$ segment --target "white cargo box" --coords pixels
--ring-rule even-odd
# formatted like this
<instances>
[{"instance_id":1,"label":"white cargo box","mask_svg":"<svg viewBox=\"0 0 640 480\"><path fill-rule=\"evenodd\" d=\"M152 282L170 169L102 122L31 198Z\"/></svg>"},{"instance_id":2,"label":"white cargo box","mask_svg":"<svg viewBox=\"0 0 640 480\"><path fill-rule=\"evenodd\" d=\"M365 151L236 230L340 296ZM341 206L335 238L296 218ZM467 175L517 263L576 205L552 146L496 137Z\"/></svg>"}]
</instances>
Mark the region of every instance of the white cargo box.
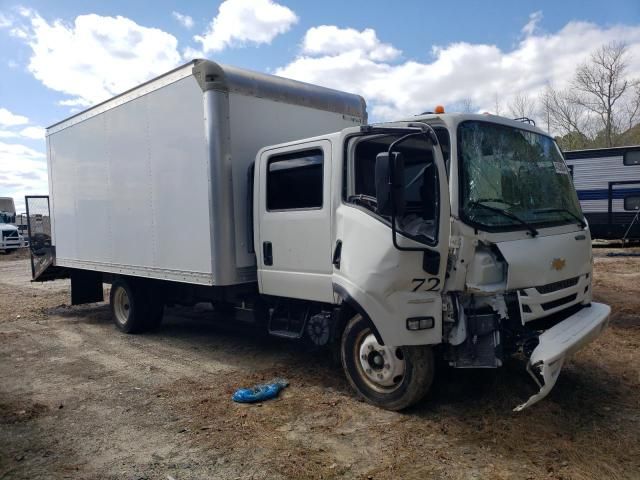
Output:
<instances>
[{"instance_id":1,"label":"white cargo box","mask_svg":"<svg viewBox=\"0 0 640 480\"><path fill-rule=\"evenodd\" d=\"M362 97L273 76L220 65L206 60L196 60L48 128L47 137L52 237L56 257L54 265L207 285L228 285L255 281L255 258L252 252L252 230L247 203L249 191L248 171L259 149L265 146L326 133L366 122L366 106Z\"/></svg>"}]
</instances>

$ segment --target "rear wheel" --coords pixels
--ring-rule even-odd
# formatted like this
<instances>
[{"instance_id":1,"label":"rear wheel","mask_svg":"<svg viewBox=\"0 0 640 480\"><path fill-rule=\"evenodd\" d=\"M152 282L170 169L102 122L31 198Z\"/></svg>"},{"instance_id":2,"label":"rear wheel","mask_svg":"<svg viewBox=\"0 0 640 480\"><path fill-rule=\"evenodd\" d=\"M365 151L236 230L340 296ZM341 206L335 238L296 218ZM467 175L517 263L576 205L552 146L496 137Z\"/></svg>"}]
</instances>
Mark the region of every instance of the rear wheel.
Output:
<instances>
[{"instance_id":1,"label":"rear wheel","mask_svg":"<svg viewBox=\"0 0 640 480\"><path fill-rule=\"evenodd\" d=\"M426 395L433 381L434 361L432 349L426 346L389 347L378 343L368 320L358 314L349 321L343 333L341 341L341 359L344 371L351 385L366 401L379 407L391 410L401 410L418 402Z\"/></svg>"},{"instance_id":2,"label":"rear wheel","mask_svg":"<svg viewBox=\"0 0 640 480\"><path fill-rule=\"evenodd\" d=\"M152 288L139 280L119 278L112 282L110 297L110 303L113 321L118 329L126 333L138 333L158 328L162 319L164 305L155 299Z\"/></svg>"}]
</instances>

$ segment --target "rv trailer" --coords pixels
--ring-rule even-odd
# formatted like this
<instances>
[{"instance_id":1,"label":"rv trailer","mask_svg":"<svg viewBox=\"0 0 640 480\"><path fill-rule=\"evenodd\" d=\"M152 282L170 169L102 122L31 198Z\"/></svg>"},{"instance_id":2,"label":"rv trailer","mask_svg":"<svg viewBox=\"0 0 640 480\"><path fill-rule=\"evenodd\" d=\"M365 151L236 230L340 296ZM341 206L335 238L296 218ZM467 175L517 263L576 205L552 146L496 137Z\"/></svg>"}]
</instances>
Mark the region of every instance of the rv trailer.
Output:
<instances>
[{"instance_id":1,"label":"rv trailer","mask_svg":"<svg viewBox=\"0 0 640 480\"><path fill-rule=\"evenodd\" d=\"M629 146L564 152L567 165L570 170L582 209L589 224L593 238L612 240L617 239L640 240L640 146Z\"/></svg>"}]
</instances>

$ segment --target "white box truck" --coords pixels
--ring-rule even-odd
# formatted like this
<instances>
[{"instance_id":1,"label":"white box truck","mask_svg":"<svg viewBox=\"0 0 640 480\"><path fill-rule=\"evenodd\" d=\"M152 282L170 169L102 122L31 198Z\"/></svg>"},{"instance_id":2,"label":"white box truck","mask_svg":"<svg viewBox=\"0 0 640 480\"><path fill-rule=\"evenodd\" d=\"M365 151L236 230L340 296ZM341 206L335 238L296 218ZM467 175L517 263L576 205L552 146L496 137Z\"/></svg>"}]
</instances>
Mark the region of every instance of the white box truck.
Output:
<instances>
[{"instance_id":1,"label":"white box truck","mask_svg":"<svg viewBox=\"0 0 640 480\"><path fill-rule=\"evenodd\" d=\"M37 252L36 276L70 275L73 304L102 300L103 282L111 283L110 301L115 325L124 332L140 332L159 326L165 304L189 304L206 301L248 312L273 335L302 339L337 351L350 384L368 402L394 411L419 402L431 385L436 354L456 368L497 368L509 355L522 354L540 391L516 409L536 403L553 388L566 357L601 333L608 319L610 307L592 302L591 238L563 158L554 140L530 124L490 115L427 113L393 123L366 125L366 104L359 96L198 60L52 126L47 131L50 190L51 243Z\"/></svg>"},{"instance_id":2,"label":"white box truck","mask_svg":"<svg viewBox=\"0 0 640 480\"><path fill-rule=\"evenodd\" d=\"M19 248L24 247L26 243L18 227L15 225L16 221L16 213L14 199L11 197L0 197L0 251L6 252L10 252Z\"/></svg>"}]
</instances>

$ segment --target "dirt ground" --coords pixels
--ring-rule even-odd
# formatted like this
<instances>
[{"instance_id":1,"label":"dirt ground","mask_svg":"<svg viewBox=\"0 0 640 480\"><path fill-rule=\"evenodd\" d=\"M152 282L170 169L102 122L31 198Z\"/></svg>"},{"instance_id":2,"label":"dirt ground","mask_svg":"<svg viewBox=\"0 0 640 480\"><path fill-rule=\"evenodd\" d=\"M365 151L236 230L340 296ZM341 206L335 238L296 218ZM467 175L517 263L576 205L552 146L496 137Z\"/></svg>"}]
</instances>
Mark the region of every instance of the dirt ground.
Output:
<instances>
[{"instance_id":1,"label":"dirt ground","mask_svg":"<svg viewBox=\"0 0 640 480\"><path fill-rule=\"evenodd\" d=\"M606 257L608 250L595 249L595 279L596 298L613 306L611 326L597 341L576 354L565 367L554 390L546 400L519 414L510 410L532 392L522 364L514 360L498 372L439 370L434 389L423 403L403 413L384 412L356 399L339 369L331 366L326 353L309 351L287 341L263 340L206 309L169 309L161 331L139 336L119 334L111 323L107 304L69 307L69 284L66 280L32 285L27 258L0 254L0 479L76 478L81 479L320 479L343 478L372 479L640 479L640 257ZM229 399L234 389L278 376L287 378L291 384L278 399L256 405L235 404Z\"/></svg>"}]
</instances>

